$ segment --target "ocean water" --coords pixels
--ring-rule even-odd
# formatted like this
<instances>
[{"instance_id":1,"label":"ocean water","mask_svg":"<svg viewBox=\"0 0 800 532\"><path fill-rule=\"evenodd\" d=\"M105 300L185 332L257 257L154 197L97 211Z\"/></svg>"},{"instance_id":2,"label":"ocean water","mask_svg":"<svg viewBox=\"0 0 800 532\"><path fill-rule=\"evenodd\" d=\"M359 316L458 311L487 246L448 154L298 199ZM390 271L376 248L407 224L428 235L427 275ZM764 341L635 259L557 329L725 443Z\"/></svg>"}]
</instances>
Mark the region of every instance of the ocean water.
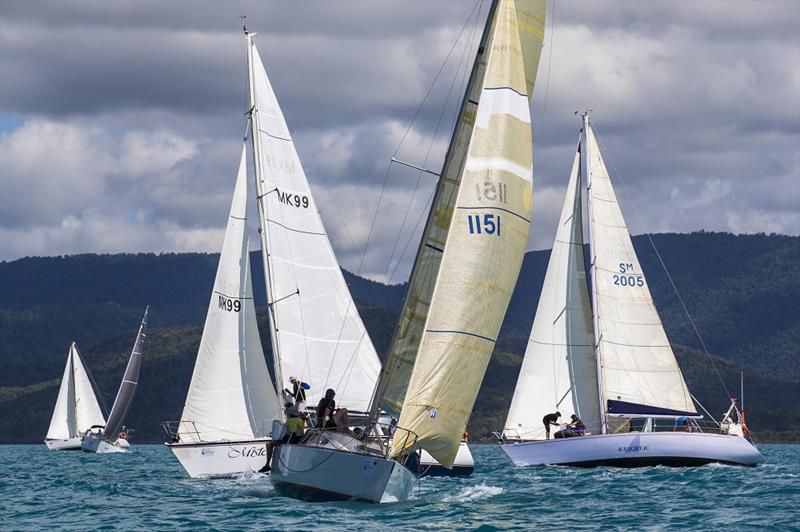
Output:
<instances>
[{"instance_id":1,"label":"ocean water","mask_svg":"<svg viewBox=\"0 0 800 532\"><path fill-rule=\"evenodd\" d=\"M421 478L411 501L377 505L355 502L305 503L276 495L266 476L257 474L233 479L189 480L167 448L157 445L136 445L130 454L93 455L76 452L48 452L44 445L0 446L0 527L3 531L56 529L81 530L122 528L136 530L208 529L223 530L425 530L584 529L687 529L722 530L761 529L800 530L800 445L761 445L767 463L754 469L717 465L677 469L662 467L625 470L610 468L580 469L557 467L515 468L496 445L471 445L477 471L469 478Z\"/></svg>"}]
</instances>

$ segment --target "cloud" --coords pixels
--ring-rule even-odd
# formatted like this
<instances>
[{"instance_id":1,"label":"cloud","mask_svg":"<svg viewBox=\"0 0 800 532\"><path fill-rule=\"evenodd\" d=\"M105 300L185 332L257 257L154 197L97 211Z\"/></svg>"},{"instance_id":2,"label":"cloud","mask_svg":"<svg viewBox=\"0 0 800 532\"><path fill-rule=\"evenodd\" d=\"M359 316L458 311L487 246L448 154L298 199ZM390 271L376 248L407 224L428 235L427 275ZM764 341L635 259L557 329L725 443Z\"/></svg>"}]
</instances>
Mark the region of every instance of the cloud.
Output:
<instances>
[{"instance_id":1,"label":"cloud","mask_svg":"<svg viewBox=\"0 0 800 532\"><path fill-rule=\"evenodd\" d=\"M0 22L0 117L4 124L0 145L0 257L91 251L218 250L229 204L245 122L244 46L238 16L246 13L282 105L334 247L343 267L397 283L407 277L436 178L390 162L391 157L439 171L487 6L471 2L264 2L206 3L164 2L144 8L137 2L4 2ZM800 4L794 1L746 2L638 2L551 2L551 15L533 103L535 197L530 249L550 248L575 148L579 124L572 111L590 107L625 216L633 232L709 230L800 233ZM424 104L420 105L445 58L449 58Z\"/></svg>"}]
</instances>

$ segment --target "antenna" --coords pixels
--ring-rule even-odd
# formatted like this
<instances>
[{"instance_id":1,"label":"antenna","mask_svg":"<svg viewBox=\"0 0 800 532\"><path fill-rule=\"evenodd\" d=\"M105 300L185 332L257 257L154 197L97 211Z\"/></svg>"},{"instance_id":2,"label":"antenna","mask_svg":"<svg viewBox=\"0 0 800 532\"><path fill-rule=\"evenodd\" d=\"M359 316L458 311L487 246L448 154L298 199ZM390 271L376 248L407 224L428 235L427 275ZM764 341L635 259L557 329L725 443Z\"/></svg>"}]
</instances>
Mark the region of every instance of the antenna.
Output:
<instances>
[{"instance_id":1,"label":"antenna","mask_svg":"<svg viewBox=\"0 0 800 532\"><path fill-rule=\"evenodd\" d=\"M593 109L586 109L582 112L581 112L577 110L574 112L574 115L584 117L590 117L592 112L593 112Z\"/></svg>"},{"instance_id":2,"label":"antenna","mask_svg":"<svg viewBox=\"0 0 800 532\"><path fill-rule=\"evenodd\" d=\"M239 17L241 21L242 20L244 34L248 36L248 32L246 24L246 20L247 16L245 15L239 16Z\"/></svg>"}]
</instances>

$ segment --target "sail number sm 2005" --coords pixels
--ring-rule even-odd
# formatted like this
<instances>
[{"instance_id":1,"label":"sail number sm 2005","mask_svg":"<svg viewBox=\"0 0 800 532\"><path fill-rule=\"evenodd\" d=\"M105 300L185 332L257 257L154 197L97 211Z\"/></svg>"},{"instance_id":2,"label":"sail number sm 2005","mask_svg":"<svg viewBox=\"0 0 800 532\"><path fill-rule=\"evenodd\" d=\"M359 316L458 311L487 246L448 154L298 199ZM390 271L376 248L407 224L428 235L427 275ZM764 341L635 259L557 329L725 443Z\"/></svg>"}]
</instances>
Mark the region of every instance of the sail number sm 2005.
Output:
<instances>
[{"instance_id":1,"label":"sail number sm 2005","mask_svg":"<svg viewBox=\"0 0 800 532\"><path fill-rule=\"evenodd\" d=\"M219 297L219 308L226 311L233 312L240 312L241 308L241 302L238 300L232 299L220 294Z\"/></svg>"},{"instance_id":2,"label":"sail number sm 2005","mask_svg":"<svg viewBox=\"0 0 800 532\"><path fill-rule=\"evenodd\" d=\"M500 236L501 232L501 219L499 215L491 214L473 214L468 216L468 226L470 234L483 234Z\"/></svg>"},{"instance_id":3,"label":"sail number sm 2005","mask_svg":"<svg viewBox=\"0 0 800 532\"><path fill-rule=\"evenodd\" d=\"M612 275L614 285L621 286L636 286L640 287L644 286L644 280L642 275L631 273L634 271L634 267L632 263L619 263L619 272Z\"/></svg>"}]
</instances>

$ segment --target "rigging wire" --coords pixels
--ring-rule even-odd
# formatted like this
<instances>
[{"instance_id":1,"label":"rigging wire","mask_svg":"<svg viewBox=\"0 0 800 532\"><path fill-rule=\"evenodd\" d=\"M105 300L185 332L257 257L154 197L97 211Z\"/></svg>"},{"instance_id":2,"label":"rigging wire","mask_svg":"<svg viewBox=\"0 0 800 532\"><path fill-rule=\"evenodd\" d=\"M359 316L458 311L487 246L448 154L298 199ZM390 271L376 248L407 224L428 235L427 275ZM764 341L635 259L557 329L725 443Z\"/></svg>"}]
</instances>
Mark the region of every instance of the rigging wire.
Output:
<instances>
[{"instance_id":1,"label":"rigging wire","mask_svg":"<svg viewBox=\"0 0 800 532\"><path fill-rule=\"evenodd\" d=\"M417 108L397 147L393 153L392 158L396 156L399 150L413 126L438 79L442 73L461 36L468 26L476 9L480 4L480 0L477 0L470 12L468 17L452 45L444 61L439 69L421 102ZM363 273L363 265L380 208L388 180L392 164L391 159L387 166L377 204L374 212L365 244L362 253L357 274L360 275Z\"/></svg>"},{"instance_id":2,"label":"rigging wire","mask_svg":"<svg viewBox=\"0 0 800 532\"><path fill-rule=\"evenodd\" d=\"M555 9L556 5L556 0L552 0L551 22L551 26L549 47L546 79L545 88L545 92L541 120L543 120L546 115L548 97L549 93L549 89L551 69L552 59L552 54L554 46L556 13Z\"/></svg>"},{"instance_id":3,"label":"rigging wire","mask_svg":"<svg viewBox=\"0 0 800 532\"><path fill-rule=\"evenodd\" d=\"M609 151L606 146L602 141L596 126L592 125L593 129L595 130L598 143L608 159L617 178L622 185L627 198L632 206L637 218L665 273L679 301L684 312L688 318L689 322L697 337L709 362L728 397L732 397L728 388L722 376L713 360L705 342L702 337L691 314L674 281L660 253L657 248L653 239L628 189L617 168Z\"/></svg>"}]
</instances>

